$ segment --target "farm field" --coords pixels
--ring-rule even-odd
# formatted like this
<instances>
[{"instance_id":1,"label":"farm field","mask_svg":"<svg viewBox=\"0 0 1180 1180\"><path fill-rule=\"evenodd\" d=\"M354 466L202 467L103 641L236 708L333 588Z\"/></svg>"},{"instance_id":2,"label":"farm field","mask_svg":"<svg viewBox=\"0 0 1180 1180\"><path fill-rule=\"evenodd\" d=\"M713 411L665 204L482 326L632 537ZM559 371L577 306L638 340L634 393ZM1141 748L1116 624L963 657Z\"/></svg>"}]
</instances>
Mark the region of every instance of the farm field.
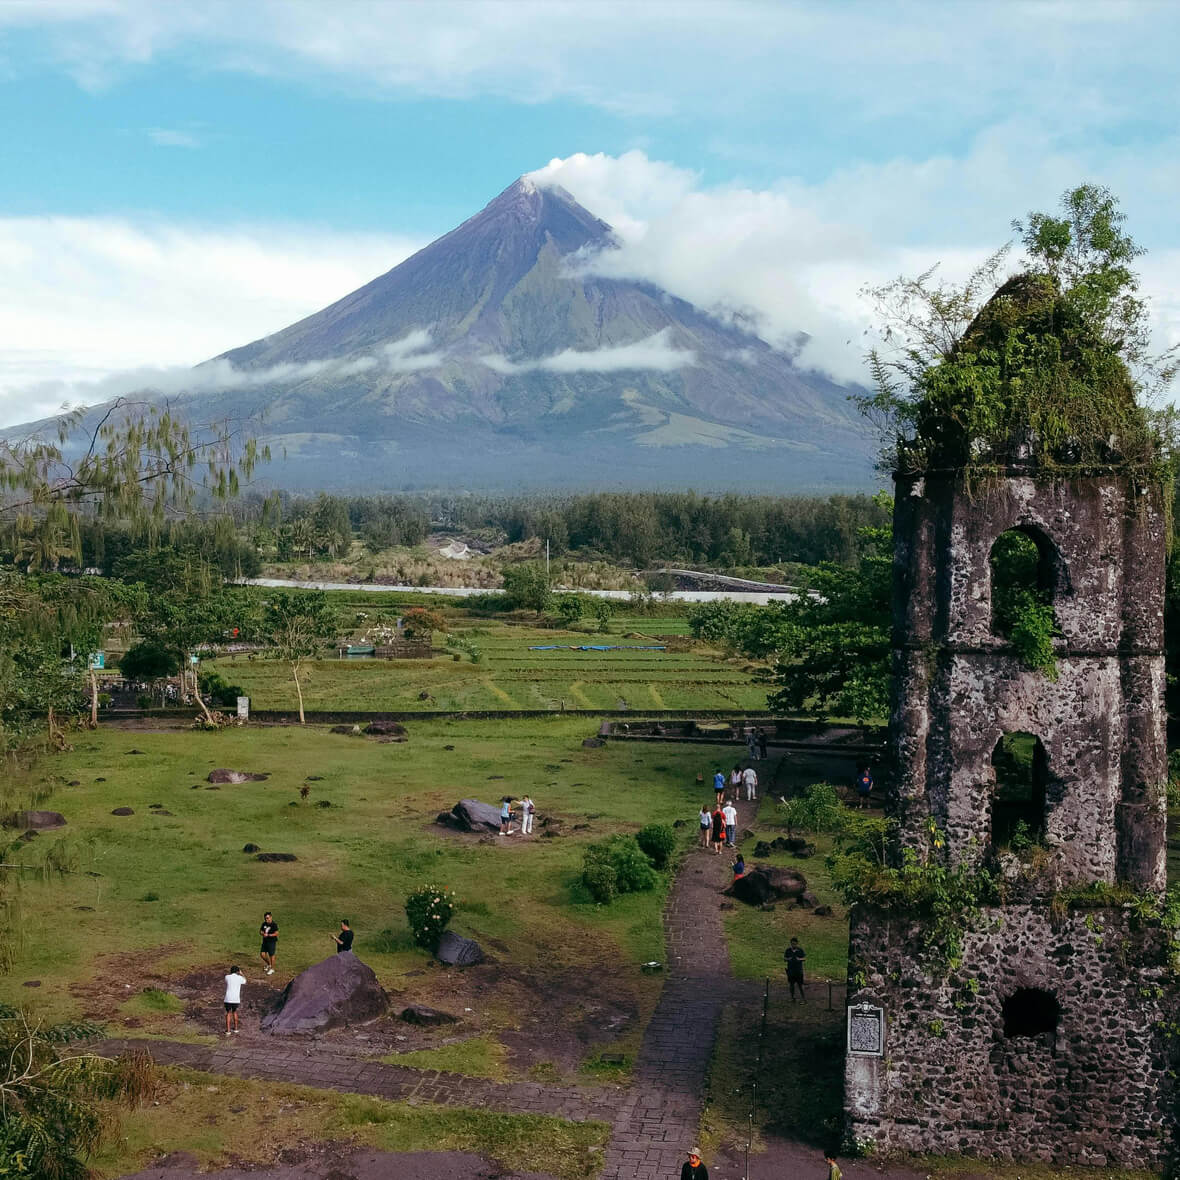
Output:
<instances>
[{"instance_id":1,"label":"farm field","mask_svg":"<svg viewBox=\"0 0 1180 1180\"><path fill-rule=\"evenodd\" d=\"M568 648L594 645L647 646L684 633L683 617L616 619L609 634L557 630L501 621L457 622L450 636L435 635L436 657L426 660L319 659L304 666L303 693L307 709L479 711L484 710L636 709L765 710L767 689L740 665L705 647L676 645L680 650L575 651ZM238 655L205 662L228 682L240 686L256 709L295 709L296 695L288 667L275 661ZM441 645L449 637L474 646L480 658L474 663L469 651L442 652Z\"/></svg>"}]
</instances>

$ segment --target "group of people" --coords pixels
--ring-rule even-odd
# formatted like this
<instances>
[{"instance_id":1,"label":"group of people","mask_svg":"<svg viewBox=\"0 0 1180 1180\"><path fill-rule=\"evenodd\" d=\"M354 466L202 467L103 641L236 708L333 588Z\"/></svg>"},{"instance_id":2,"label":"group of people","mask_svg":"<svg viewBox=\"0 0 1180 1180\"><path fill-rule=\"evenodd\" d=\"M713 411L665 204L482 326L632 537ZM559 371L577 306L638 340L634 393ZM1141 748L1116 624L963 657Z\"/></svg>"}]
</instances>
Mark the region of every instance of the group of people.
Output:
<instances>
[{"instance_id":1,"label":"group of people","mask_svg":"<svg viewBox=\"0 0 1180 1180\"><path fill-rule=\"evenodd\" d=\"M768 750L768 739L764 729L760 727L748 727L744 734L748 752L749 760L754 761L767 758Z\"/></svg>"},{"instance_id":2,"label":"group of people","mask_svg":"<svg viewBox=\"0 0 1180 1180\"><path fill-rule=\"evenodd\" d=\"M733 793L726 799L727 780L720 768L716 768L713 778L715 801L712 810L705 804L699 812L699 847L712 850L719 856L723 847L736 848L735 838L737 819L736 801L740 796L740 790L744 788L746 801L757 800L758 775L752 766L748 766L743 770L740 765L734 765L728 780L728 789Z\"/></svg>"},{"instance_id":3,"label":"group of people","mask_svg":"<svg viewBox=\"0 0 1180 1180\"><path fill-rule=\"evenodd\" d=\"M239 1010L241 1003L241 991L247 980L238 965L232 965L224 978L225 989L223 1002L225 1013L226 1037L240 1032ZM279 929L272 912L268 911L264 914L260 929L260 957L266 975L274 975ZM339 931L331 936L336 945L337 953L351 951L354 940L354 932L347 918L341 918Z\"/></svg>"},{"instance_id":4,"label":"group of people","mask_svg":"<svg viewBox=\"0 0 1180 1180\"><path fill-rule=\"evenodd\" d=\"M533 829L535 806L530 796L526 794L519 801L515 800L512 796L504 796L501 801L500 818L500 834L505 836L513 834L518 830L524 835L532 835ZM520 829L512 828L513 812L513 807L518 801L520 808Z\"/></svg>"}]
</instances>

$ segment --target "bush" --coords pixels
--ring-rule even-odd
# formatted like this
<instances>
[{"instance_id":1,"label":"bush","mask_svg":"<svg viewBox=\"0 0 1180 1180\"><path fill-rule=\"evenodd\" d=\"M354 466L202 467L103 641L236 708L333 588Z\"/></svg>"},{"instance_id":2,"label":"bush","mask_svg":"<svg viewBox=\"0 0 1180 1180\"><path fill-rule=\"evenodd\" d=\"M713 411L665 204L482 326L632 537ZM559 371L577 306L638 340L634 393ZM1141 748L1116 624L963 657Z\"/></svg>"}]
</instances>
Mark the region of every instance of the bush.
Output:
<instances>
[{"instance_id":1,"label":"bush","mask_svg":"<svg viewBox=\"0 0 1180 1180\"><path fill-rule=\"evenodd\" d=\"M200 687L203 693L210 698L213 704L226 708L236 708L237 698L246 694L240 685L231 685L216 671L200 672L199 677Z\"/></svg>"},{"instance_id":2,"label":"bush","mask_svg":"<svg viewBox=\"0 0 1180 1180\"><path fill-rule=\"evenodd\" d=\"M607 905L613 901L617 893L617 879L614 869L606 862L594 862L585 864L582 876L583 883L592 897L597 903Z\"/></svg>"},{"instance_id":3,"label":"bush","mask_svg":"<svg viewBox=\"0 0 1180 1180\"><path fill-rule=\"evenodd\" d=\"M436 949L441 937L453 915L456 903L455 894L446 888L423 886L408 895L405 902L405 912L415 943L432 951Z\"/></svg>"},{"instance_id":4,"label":"bush","mask_svg":"<svg viewBox=\"0 0 1180 1180\"><path fill-rule=\"evenodd\" d=\"M637 833L635 839L641 850L646 854L657 869L665 868L677 843L674 830L669 825L655 824L648 824Z\"/></svg>"},{"instance_id":5,"label":"bush","mask_svg":"<svg viewBox=\"0 0 1180 1180\"><path fill-rule=\"evenodd\" d=\"M606 865L614 875L616 892L620 894L651 890L657 885L658 878L647 857L640 848L634 837L618 835L604 842L588 845L584 854L583 881L591 888L586 874L598 865ZM596 873L592 875L597 879L603 875Z\"/></svg>"},{"instance_id":6,"label":"bush","mask_svg":"<svg viewBox=\"0 0 1180 1180\"><path fill-rule=\"evenodd\" d=\"M833 786L826 783L818 783L808 787L803 795L791 799L778 807L789 830L800 830L813 833L831 833L840 831L848 814Z\"/></svg>"}]
</instances>

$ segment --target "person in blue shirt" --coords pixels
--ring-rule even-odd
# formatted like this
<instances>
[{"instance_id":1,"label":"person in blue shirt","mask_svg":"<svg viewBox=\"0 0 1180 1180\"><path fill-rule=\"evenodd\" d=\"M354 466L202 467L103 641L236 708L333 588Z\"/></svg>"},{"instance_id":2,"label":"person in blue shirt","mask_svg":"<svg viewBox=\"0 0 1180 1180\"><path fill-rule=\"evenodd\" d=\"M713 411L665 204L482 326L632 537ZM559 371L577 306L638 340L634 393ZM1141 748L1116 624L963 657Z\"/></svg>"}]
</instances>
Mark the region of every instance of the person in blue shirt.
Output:
<instances>
[{"instance_id":1,"label":"person in blue shirt","mask_svg":"<svg viewBox=\"0 0 1180 1180\"><path fill-rule=\"evenodd\" d=\"M726 785L725 776L719 767L714 770L713 783L718 805L722 802Z\"/></svg>"}]
</instances>

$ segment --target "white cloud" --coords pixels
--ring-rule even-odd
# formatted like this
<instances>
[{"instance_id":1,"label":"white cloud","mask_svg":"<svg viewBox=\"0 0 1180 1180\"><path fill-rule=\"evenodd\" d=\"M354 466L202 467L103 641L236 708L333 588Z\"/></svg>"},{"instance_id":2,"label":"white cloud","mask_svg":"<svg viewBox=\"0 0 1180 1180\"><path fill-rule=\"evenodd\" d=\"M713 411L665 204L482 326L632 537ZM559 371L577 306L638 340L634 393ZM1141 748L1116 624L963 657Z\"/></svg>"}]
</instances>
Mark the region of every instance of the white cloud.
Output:
<instances>
[{"instance_id":1,"label":"white cloud","mask_svg":"<svg viewBox=\"0 0 1180 1180\"><path fill-rule=\"evenodd\" d=\"M917 274L938 262L945 277L960 278L1010 236L1009 221L1032 207L1053 209L1062 190L1088 177L1111 184L1116 193L1126 193L1131 231L1152 249L1142 266L1143 290L1153 302L1159 347L1180 342L1180 249L1154 240L1180 186L1180 152L1171 152L1140 170L1132 153L1108 152L1102 162L1081 153L1055 152L1031 127L1013 125L981 135L963 156L857 166L812 186L793 179L760 190L733 184L706 186L696 174L634 151L620 156L574 154L529 174L539 184L557 184L614 226L622 247L575 260L573 265L604 275L650 281L718 315L750 326L774 345L795 352L801 332L808 335L798 359L842 381L862 381L871 310L861 292L901 274Z\"/></svg>"},{"instance_id":2,"label":"white cloud","mask_svg":"<svg viewBox=\"0 0 1180 1180\"><path fill-rule=\"evenodd\" d=\"M696 359L694 351L676 348L670 341L670 329L666 328L642 340L625 345L605 347L592 350L568 349L544 358L515 362L499 355L484 355L480 362L498 373L506 375L535 371L562 373L589 372L607 373L643 370L670 371L695 364Z\"/></svg>"},{"instance_id":3,"label":"white cloud","mask_svg":"<svg viewBox=\"0 0 1180 1180\"><path fill-rule=\"evenodd\" d=\"M200 146L200 140L190 132L176 129L154 128L147 131L148 138L155 144L162 147L177 147L193 149Z\"/></svg>"},{"instance_id":4,"label":"white cloud","mask_svg":"<svg viewBox=\"0 0 1180 1180\"><path fill-rule=\"evenodd\" d=\"M187 374L189 365L278 330L320 308L403 260L423 243L390 236L340 233L309 227L243 227L218 229L157 223L135 225L119 218L0 218L0 424L24 421L56 411L64 400L89 399L89 384L111 375L142 372ZM375 361L394 369L425 363L421 344L400 343L401 352Z\"/></svg>"}]
</instances>

